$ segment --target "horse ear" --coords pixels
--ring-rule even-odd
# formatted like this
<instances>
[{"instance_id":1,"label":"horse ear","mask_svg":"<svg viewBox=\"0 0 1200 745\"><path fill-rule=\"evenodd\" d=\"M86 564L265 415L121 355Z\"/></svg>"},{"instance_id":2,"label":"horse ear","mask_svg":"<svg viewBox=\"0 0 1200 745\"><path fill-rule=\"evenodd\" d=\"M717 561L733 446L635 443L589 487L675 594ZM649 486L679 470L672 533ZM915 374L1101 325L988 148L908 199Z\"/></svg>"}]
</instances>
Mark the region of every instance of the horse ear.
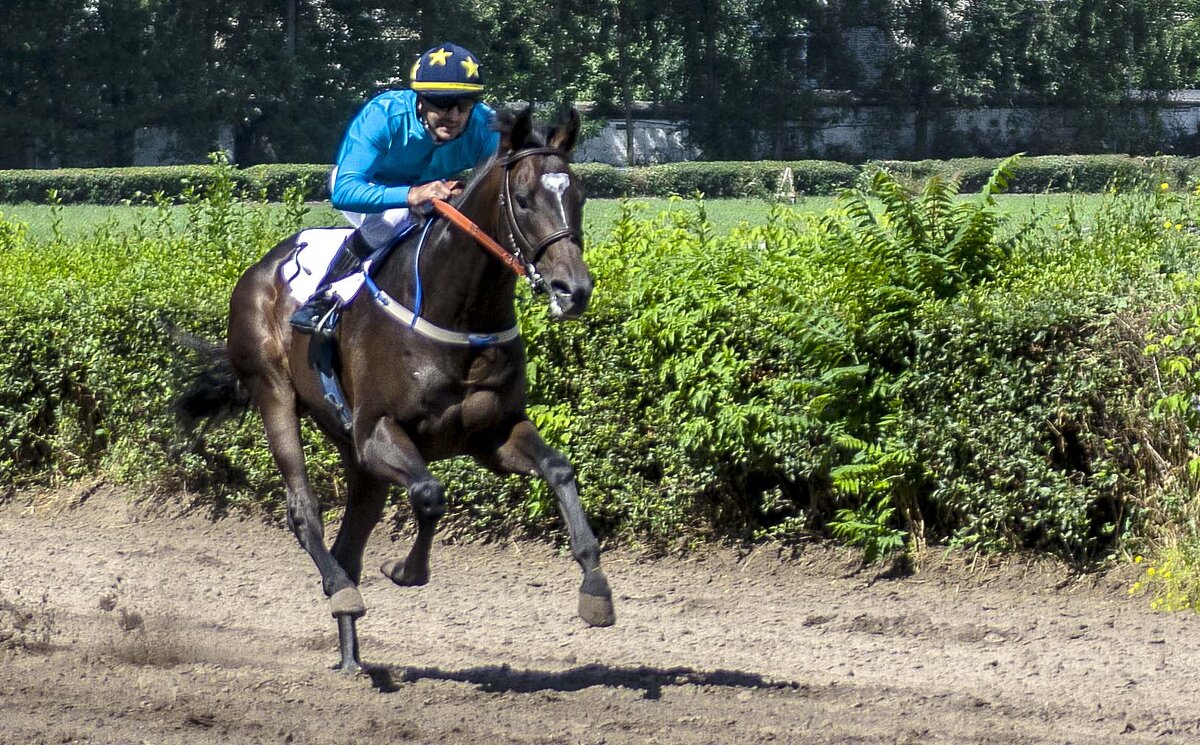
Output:
<instances>
[{"instance_id":1,"label":"horse ear","mask_svg":"<svg viewBox=\"0 0 1200 745\"><path fill-rule=\"evenodd\" d=\"M574 148L576 144L580 127L580 116L577 110L572 106L569 113L569 117L567 122L554 128L549 136L549 144L566 152L570 153Z\"/></svg>"},{"instance_id":2,"label":"horse ear","mask_svg":"<svg viewBox=\"0 0 1200 745\"><path fill-rule=\"evenodd\" d=\"M502 137L501 147L502 151L512 152L524 147L533 130L532 119L533 111L532 107L527 107L514 118L510 127L506 129Z\"/></svg>"}]
</instances>

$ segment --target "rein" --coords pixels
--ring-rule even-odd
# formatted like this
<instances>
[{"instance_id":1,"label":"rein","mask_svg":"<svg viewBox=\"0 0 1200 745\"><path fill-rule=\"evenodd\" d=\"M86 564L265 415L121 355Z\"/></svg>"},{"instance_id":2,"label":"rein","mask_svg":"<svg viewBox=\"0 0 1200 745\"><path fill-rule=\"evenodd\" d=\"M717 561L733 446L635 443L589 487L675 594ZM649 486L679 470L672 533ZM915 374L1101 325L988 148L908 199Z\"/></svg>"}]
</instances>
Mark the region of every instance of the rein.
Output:
<instances>
[{"instance_id":1,"label":"rein","mask_svg":"<svg viewBox=\"0 0 1200 745\"><path fill-rule=\"evenodd\" d=\"M582 233L567 226L548 235L535 245L526 235L516 219L511 192L511 169L513 164L526 157L534 155L558 156L567 159L567 154L558 147L538 147L517 151L498 163L505 170L500 197L502 218L507 218L505 225L512 250L507 250L472 221L445 200L432 199L434 209L456 226L472 237L518 276L526 278L535 291L547 294L555 302L554 293L536 270L536 264L551 245L565 238L572 238L581 243Z\"/></svg>"},{"instance_id":2,"label":"rein","mask_svg":"<svg viewBox=\"0 0 1200 745\"><path fill-rule=\"evenodd\" d=\"M520 277L528 276L525 267L514 254L506 250L490 236L485 233L479 226L446 201L435 198L432 202L434 209L453 224L467 233Z\"/></svg>"},{"instance_id":3,"label":"rein","mask_svg":"<svg viewBox=\"0 0 1200 745\"><path fill-rule=\"evenodd\" d=\"M451 223L465 232L519 277L524 277L535 291L547 294L553 307L558 305L558 297L536 270L536 263L551 245L565 238L572 238L582 243L581 232L565 226L534 245L522 231L512 207L511 186L511 167L516 161L532 155L556 155L566 159L567 155L561 149L552 147L538 147L518 151L497 164L504 168L503 186L500 196L502 217L507 217L507 233L513 250L507 250L455 207L440 198L431 200L433 208ZM428 338L448 344L476 347L506 343L520 336L516 326L493 334L474 334L441 329L420 317L421 285L417 274L417 310L410 310L383 291L371 280L369 267L364 267L370 293L383 310L398 321ZM430 223L422 235L418 247L418 256L427 236ZM518 239L527 251L522 251ZM532 259L526 258L526 253L533 255Z\"/></svg>"}]
</instances>

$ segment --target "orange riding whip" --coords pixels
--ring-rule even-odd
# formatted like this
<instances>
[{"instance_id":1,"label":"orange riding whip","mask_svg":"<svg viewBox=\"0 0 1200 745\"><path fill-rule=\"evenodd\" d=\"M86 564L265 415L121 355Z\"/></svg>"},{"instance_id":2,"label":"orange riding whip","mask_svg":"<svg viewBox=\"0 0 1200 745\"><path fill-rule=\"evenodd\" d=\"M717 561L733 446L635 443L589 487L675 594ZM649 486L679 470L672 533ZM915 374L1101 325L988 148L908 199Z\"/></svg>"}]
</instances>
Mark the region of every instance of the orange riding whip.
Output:
<instances>
[{"instance_id":1,"label":"orange riding whip","mask_svg":"<svg viewBox=\"0 0 1200 745\"><path fill-rule=\"evenodd\" d=\"M438 212L452 223L473 237L478 243L504 263L516 274L523 277L527 274L525 268L515 255L506 250L490 236L485 233L482 229L445 200L435 198L431 200L433 206Z\"/></svg>"}]
</instances>

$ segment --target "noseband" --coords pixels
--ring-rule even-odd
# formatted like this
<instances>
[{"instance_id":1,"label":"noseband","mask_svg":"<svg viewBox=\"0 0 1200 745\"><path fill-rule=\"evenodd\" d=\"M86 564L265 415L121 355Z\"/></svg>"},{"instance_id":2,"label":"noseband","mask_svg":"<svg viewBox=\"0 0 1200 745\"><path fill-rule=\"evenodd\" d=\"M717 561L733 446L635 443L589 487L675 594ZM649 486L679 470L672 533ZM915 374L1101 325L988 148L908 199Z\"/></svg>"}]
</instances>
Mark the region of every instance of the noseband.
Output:
<instances>
[{"instance_id":1,"label":"noseband","mask_svg":"<svg viewBox=\"0 0 1200 745\"><path fill-rule=\"evenodd\" d=\"M518 151L511 154L499 164L504 168L503 181L500 198L502 216L507 218L506 232L514 255L524 266L527 275L536 290L549 292L535 266L545 251L553 244L565 238L574 239L577 244L582 244L582 235L580 231L567 226L548 235L535 245L521 228L516 218L511 193L512 165L521 159L534 155L558 156L566 160L568 156L563 150L553 147L537 147Z\"/></svg>"}]
</instances>

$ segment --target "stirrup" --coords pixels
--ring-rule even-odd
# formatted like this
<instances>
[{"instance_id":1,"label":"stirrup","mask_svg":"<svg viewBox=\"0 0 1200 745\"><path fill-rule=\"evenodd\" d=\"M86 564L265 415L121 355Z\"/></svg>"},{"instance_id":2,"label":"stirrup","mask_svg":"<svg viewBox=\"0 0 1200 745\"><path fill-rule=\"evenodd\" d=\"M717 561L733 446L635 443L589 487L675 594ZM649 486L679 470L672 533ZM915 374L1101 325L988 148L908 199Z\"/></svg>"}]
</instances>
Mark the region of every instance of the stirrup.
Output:
<instances>
[{"instance_id":1,"label":"stirrup","mask_svg":"<svg viewBox=\"0 0 1200 745\"><path fill-rule=\"evenodd\" d=\"M327 297L315 297L297 309L290 319L290 324L298 331L305 334L315 334L328 338L332 336L339 319L339 305L337 298ZM330 303L328 310L321 312L321 306L326 302Z\"/></svg>"},{"instance_id":2,"label":"stirrup","mask_svg":"<svg viewBox=\"0 0 1200 745\"><path fill-rule=\"evenodd\" d=\"M328 339L333 336L340 318L340 304L335 300L333 306L318 320L314 329L313 333Z\"/></svg>"}]
</instances>

